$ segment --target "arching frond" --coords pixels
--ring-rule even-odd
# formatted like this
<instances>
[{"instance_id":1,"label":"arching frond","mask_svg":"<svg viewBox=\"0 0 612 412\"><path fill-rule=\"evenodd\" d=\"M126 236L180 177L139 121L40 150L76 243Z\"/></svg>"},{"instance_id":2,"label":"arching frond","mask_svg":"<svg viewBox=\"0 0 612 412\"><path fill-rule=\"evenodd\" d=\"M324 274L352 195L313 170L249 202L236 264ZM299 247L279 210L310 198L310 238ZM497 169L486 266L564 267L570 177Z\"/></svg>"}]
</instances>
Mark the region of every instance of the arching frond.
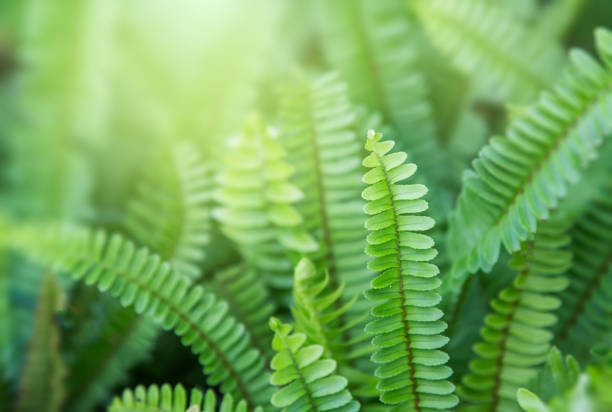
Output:
<instances>
[{"instance_id":1,"label":"arching frond","mask_svg":"<svg viewBox=\"0 0 612 412\"><path fill-rule=\"evenodd\" d=\"M139 411L154 412L215 412L219 411L226 412L246 412L251 411L244 400L235 401L231 395L225 395L218 404L215 392L209 389L203 394L199 389L192 389L189 395L182 385L178 384L173 388L167 383L160 386L154 385L147 387L141 385L132 390L128 389L124 390L121 396L114 398L108 408L108 412L135 412ZM252 412L263 412L262 407L257 407Z\"/></svg>"},{"instance_id":2,"label":"arching frond","mask_svg":"<svg viewBox=\"0 0 612 412\"><path fill-rule=\"evenodd\" d=\"M439 48L452 58L457 67L470 75L475 86L488 97L493 96L502 99L508 98L519 102L529 101L538 91L547 87L553 79L557 77L564 62L561 48L547 38L536 36L529 31L526 23L514 18L510 18L503 7L498 7L485 0L420 0L411 3L418 17L424 24L431 38Z\"/></svg>"},{"instance_id":3,"label":"arching frond","mask_svg":"<svg viewBox=\"0 0 612 412\"><path fill-rule=\"evenodd\" d=\"M60 333L55 319L55 315L63 303L62 290L59 286L53 273L48 273L43 280L41 295L36 313L33 333L26 357L26 362L20 384L18 397L15 409L16 412L30 412L34 411L49 412L61 412L65 394L64 389L64 381L66 373L65 365L60 353Z\"/></svg>"},{"instance_id":4,"label":"arching frond","mask_svg":"<svg viewBox=\"0 0 612 412\"><path fill-rule=\"evenodd\" d=\"M223 169L219 177L220 188L216 191L215 196L221 206L214 210L214 216L221 222L224 233L237 243L247 262L258 270L265 281L275 288L288 289L292 284L290 252L308 253L317 250L317 244L303 228L303 218L294 205L303 197L303 193L288 180L295 170L287 161L285 152L276 137L273 129L267 127L258 119L253 117L249 120L242 135L235 141L226 157Z\"/></svg>"},{"instance_id":5,"label":"arching frond","mask_svg":"<svg viewBox=\"0 0 612 412\"><path fill-rule=\"evenodd\" d=\"M74 279L82 279L87 284L95 284L102 293L107 291L125 306L133 306L136 312L152 318L165 329L174 331L184 345L189 346L202 364L209 385L219 385L222 392L242 397L250 407L267 405L270 394L269 377L259 351L250 347L250 338L243 325L228 315L228 304L200 286L194 286L189 279L173 270L171 265L145 249L137 249L133 243L116 234L109 238L103 231L93 232L83 228L68 228L61 230L52 227L43 231L33 227L31 231L23 230L12 236L15 246L32 253L34 257L45 262L52 263L69 272Z\"/></svg>"},{"instance_id":6,"label":"arching frond","mask_svg":"<svg viewBox=\"0 0 612 412\"><path fill-rule=\"evenodd\" d=\"M212 197L213 176L210 167L202 160L197 151L190 143L182 142L160 154L154 167L150 168L147 177L137 189L137 194L129 204L124 225L137 242L155 251L164 259L171 262L176 270L194 279L200 275L199 265L205 257L204 247L208 244L210 235L210 212Z\"/></svg>"},{"instance_id":7,"label":"arching frond","mask_svg":"<svg viewBox=\"0 0 612 412\"><path fill-rule=\"evenodd\" d=\"M528 108L512 122L504 137L493 137L473 164L474 170L468 170L463 177L464 186L455 212L452 217L449 242L454 259L453 281L462 282L467 274L482 269L488 272L498 259L501 243L510 252L518 250L520 243L536 230L538 220L549 217L549 210L558 204L558 199L567 195L569 185L579 180L581 172L597 155L598 148L612 131L612 33L600 28L596 33L599 54L604 63L603 67L583 51L575 50L570 55L572 63L563 80L550 92L543 93L537 104Z\"/></svg>"},{"instance_id":8,"label":"arching frond","mask_svg":"<svg viewBox=\"0 0 612 412\"><path fill-rule=\"evenodd\" d=\"M379 141L383 136L370 130L365 148L371 153L363 160L363 165L370 169L364 176L363 181L369 185L363 192L363 196L368 202L364 209L369 216L365 225L370 231L366 253L373 257L367 265L372 270L381 271L373 281L365 296L376 304L371 313L376 319L367 324L366 331L374 334L373 343L376 349L371 359L379 365L375 373L380 380L377 388L381 393L380 400L387 404L400 404L399 410L423 411L433 409L448 410L456 405L458 399L453 395L454 385L447 380L453 371L446 366L448 355L440 350L449 340L440 334L446 329L446 324L440 320L443 314L436 306L441 300L436 291L440 284L437 266L427 262L437 256L433 240L422 232L432 228L435 222L429 217L415 214L427 211L428 203L421 199L428 190L425 186L418 184L400 184L416 172L416 164L405 163L407 156L402 152L389 153L394 145L394 141Z\"/></svg>"},{"instance_id":9,"label":"arching frond","mask_svg":"<svg viewBox=\"0 0 612 412\"><path fill-rule=\"evenodd\" d=\"M275 333L273 341L273 348L278 352L270 364L275 371L272 375L271 382L275 385L282 387L271 397L271 403L287 412L300 411L322 412L323 411L354 412L360 409L359 403L352 399L351 393L346 389L348 382L345 378L334 373L337 363L331 358L322 358L324 348L318 344L305 346L306 335L302 333L291 333L292 325L284 324L274 317L270 321L270 326Z\"/></svg>"},{"instance_id":10,"label":"arching frond","mask_svg":"<svg viewBox=\"0 0 612 412\"><path fill-rule=\"evenodd\" d=\"M481 334L482 340L474 346L477 359L470 363L470 373L462 378L462 385L458 392L465 402L478 405L490 411L516 411L520 410L516 400L516 390L527 384L537 373L537 368L546 360L553 335L550 330L557 320L554 312L562 303L556 295L566 287L569 282L562 275L571 265L571 253L565 249L570 239L566 232L568 224L561 219L554 219L543 223L536 234L531 236L514 255L510 265L518 272L512 284L503 290L491 303L492 312L485 319Z\"/></svg>"}]
</instances>

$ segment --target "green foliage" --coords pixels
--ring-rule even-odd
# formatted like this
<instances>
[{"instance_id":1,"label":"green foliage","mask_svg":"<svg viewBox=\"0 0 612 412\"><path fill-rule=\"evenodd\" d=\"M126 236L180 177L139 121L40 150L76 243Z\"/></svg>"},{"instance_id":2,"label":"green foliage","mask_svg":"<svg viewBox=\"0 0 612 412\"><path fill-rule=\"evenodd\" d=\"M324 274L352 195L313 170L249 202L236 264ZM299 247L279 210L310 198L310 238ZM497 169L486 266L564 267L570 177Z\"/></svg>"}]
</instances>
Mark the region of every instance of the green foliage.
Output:
<instances>
[{"instance_id":1,"label":"green foliage","mask_svg":"<svg viewBox=\"0 0 612 412\"><path fill-rule=\"evenodd\" d=\"M489 272L498 259L501 243L510 252L518 250L521 242L537 230L537 221L549 217L549 209L557 207L559 198L567 196L569 184L575 184L580 178L580 173L597 155L598 148L611 131L610 114L611 101L612 33L603 29L596 32L599 54L604 63L603 67L583 51L573 50L570 56L572 63L563 80L550 92L543 93L537 104L526 109L510 124L505 137L492 137L472 165L474 169L464 172L463 189L451 221L450 245L454 260L453 275L460 284L467 274L482 269ZM482 211L475 215L474 210Z\"/></svg>"},{"instance_id":2,"label":"green foliage","mask_svg":"<svg viewBox=\"0 0 612 412\"><path fill-rule=\"evenodd\" d=\"M44 233L37 231L21 234L19 241L24 243L45 261L69 271L74 279L83 279L86 284L95 284L102 293L107 291L125 306L133 305L136 312L151 317L166 330L172 330L180 337L183 344L190 347L204 368L209 385L220 384L223 392L237 395L246 400L249 406L266 405L268 397L268 377L258 351L249 346L250 339L243 325L227 314L228 304L200 286L192 286L190 279L176 272L171 266L144 248L137 250L133 243L116 234L109 238L102 231L95 232L78 228L68 228L62 231L51 229Z\"/></svg>"},{"instance_id":3,"label":"green foliage","mask_svg":"<svg viewBox=\"0 0 612 412\"><path fill-rule=\"evenodd\" d=\"M373 343L376 349L371 359L379 365L375 373L380 380L377 388L381 393L381 401L388 404L402 404L401 410L449 409L456 405L457 399L453 394L455 386L446 380L452 374L452 370L444 365L448 360L448 355L439 349L449 341L440 334L447 326L440 319L443 314L436 306L440 301L440 296L435 292L441 281L435 276L440 272L436 266L428 262L437 255L430 236L418 233L432 228L435 222L429 217L415 214L427 211L427 202L421 199L428 189L420 184L399 184L414 174L417 165L405 162L407 155L403 152L389 153L394 145L394 141L379 141L383 136L370 130L365 148L371 152L363 161L363 165L371 169L364 175L363 181L369 185L363 192L363 198L369 201L364 210L370 216L365 223L369 230L367 254L373 257L367 266L372 270L381 272L373 281L365 296L377 305L372 310L372 315L377 318L366 325L365 331L374 334Z\"/></svg>"},{"instance_id":4,"label":"green foliage","mask_svg":"<svg viewBox=\"0 0 612 412\"><path fill-rule=\"evenodd\" d=\"M138 188L137 194L128 206L128 211L125 221L125 226L135 240L155 251L165 260L169 260L178 271L194 279L198 278L200 274L199 264L205 257L203 250L210 240L210 209L212 198L212 174L209 167L203 162L194 146L185 142L174 147L167 149L160 154L154 168L146 171L150 174Z\"/></svg>"},{"instance_id":5,"label":"green foliage","mask_svg":"<svg viewBox=\"0 0 612 412\"><path fill-rule=\"evenodd\" d=\"M518 272L511 285L503 289L491 303L492 313L486 316L481 333L482 340L473 347L478 358L470 363L470 374L463 377L459 393L462 399L492 411L508 411L519 410L516 401L516 392L518 388L527 384L537 373L537 368L546 360L553 335L549 329L558 321L553 312L561 306L561 301L556 295L568 286L568 280L562 275L571 265L571 253L564 249L570 239L565 233L568 224L561 219L543 222L537 233L524 242L519 251L514 254L509 265Z\"/></svg>"},{"instance_id":6,"label":"green foliage","mask_svg":"<svg viewBox=\"0 0 612 412\"><path fill-rule=\"evenodd\" d=\"M315 412L324 410L350 412L358 411L361 407L357 401L352 400L352 396L347 387L347 379L340 375L334 374L337 364L335 360L328 358L322 358L324 348L318 344L305 346L306 335L302 333L291 333L292 326L281 322L273 317L270 321L270 326L275 333L272 345L277 352L270 365L274 371L271 378L273 384L282 387L271 397L271 403L287 412L307 410Z\"/></svg>"},{"instance_id":7,"label":"green foliage","mask_svg":"<svg viewBox=\"0 0 612 412\"><path fill-rule=\"evenodd\" d=\"M536 92L548 86L553 78L557 77L559 70L563 65L562 53L558 45L529 31L527 24L509 16L504 8L483 0L468 0L460 2L440 0L426 1L420 0L413 2L415 11L433 40L453 61L456 66L471 76L476 86L476 92L485 92L487 97L500 98L508 98L513 101L528 102Z\"/></svg>"},{"instance_id":8,"label":"green foliage","mask_svg":"<svg viewBox=\"0 0 612 412\"><path fill-rule=\"evenodd\" d=\"M60 412L65 395L64 382L66 372L64 364L59 352L60 334L54 317L63 303L62 290L59 286L54 274L50 273L45 276L36 315L33 335L30 342L15 408L15 412L28 412L33 411Z\"/></svg>"},{"instance_id":9,"label":"green foliage","mask_svg":"<svg viewBox=\"0 0 612 412\"><path fill-rule=\"evenodd\" d=\"M563 294L564 305L560 311L560 320L557 330L558 344L565 350L570 350L581 360L587 360L591 347L605 341L612 326L608 320L612 314L612 268L610 264L612 260L612 191L608 184L596 200L592 202L584 215L579 217L571 231L574 262L569 272L570 286Z\"/></svg>"},{"instance_id":10,"label":"green foliage","mask_svg":"<svg viewBox=\"0 0 612 412\"><path fill-rule=\"evenodd\" d=\"M199 389L192 389L189 396L182 385L176 385L173 389L169 384L165 384L160 387L156 385L152 385L147 388L143 386L138 386L133 390L127 389L123 391L121 397L116 397L108 408L108 412L134 412L138 411L157 412L163 412L167 411L178 412L215 412L218 410L222 412L247 412L247 404L243 399L235 403L232 395L227 395L222 398L217 410L217 397L213 391L209 389L204 395ZM262 408L258 407L253 412L262 412Z\"/></svg>"},{"instance_id":11,"label":"green foliage","mask_svg":"<svg viewBox=\"0 0 612 412\"><path fill-rule=\"evenodd\" d=\"M252 118L245 126L244 133L236 140L226 158L226 167L219 177L220 188L215 192L215 199L222 205L214 210L214 215L222 224L224 233L239 245L246 261L258 270L267 283L276 288L289 289L292 282L291 270L292 264L288 253L292 251L303 253L312 252L317 249L317 244L302 227L303 218L293 205L303 197L303 193L295 186L288 181L294 171L292 166L285 160L285 152L275 136L275 131L269 128L256 118Z\"/></svg>"},{"instance_id":12,"label":"green foliage","mask_svg":"<svg viewBox=\"0 0 612 412\"><path fill-rule=\"evenodd\" d=\"M612 31L612 4L609 0L267 0L182 0L31 0L0 2L0 412L98 412L108 404L109 411L190 412L336 411L399 412L469 411L608 412L612 409L612 289L610 266L612 235L612 144Z\"/></svg>"}]
</instances>

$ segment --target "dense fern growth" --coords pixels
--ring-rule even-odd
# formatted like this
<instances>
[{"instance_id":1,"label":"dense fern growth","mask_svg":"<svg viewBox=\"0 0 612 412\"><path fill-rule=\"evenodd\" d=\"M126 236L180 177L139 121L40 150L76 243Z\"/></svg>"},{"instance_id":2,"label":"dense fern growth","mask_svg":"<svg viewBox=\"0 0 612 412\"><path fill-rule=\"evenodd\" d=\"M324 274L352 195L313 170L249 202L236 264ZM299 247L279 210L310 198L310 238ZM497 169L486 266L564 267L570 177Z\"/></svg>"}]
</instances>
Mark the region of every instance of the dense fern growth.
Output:
<instances>
[{"instance_id":1,"label":"dense fern growth","mask_svg":"<svg viewBox=\"0 0 612 412\"><path fill-rule=\"evenodd\" d=\"M186 412L520 412L612 412L612 184L612 31L611 0L185 0L29 0L0 2L0 412Z\"/></svg>"},{"instance_id":2,"label":"dense fern growth","mask_svg":"<svg viewBox=\"0 0 612 412\"><path fill-rule=\"evenodd\" d=\"M581 359L585 361L592 346L603 343L612 326L609 320L612 312L612 191L609 187L602 193L601 198L593 202L591 206L572 229L572 249L574 256L572 267L568 274L570 286L563 294L563 306L559 313L560 321L557 330L557 338L562 349L570 349Z\"/></svg>"},{"instance_id":3,"label":"dense fern growth","mask_svg":"<svg viewBox=\"0 0 612 412\"><path fill-rule=\"evenodd\" d=\"M200 286L193 286L188 277L178 273L167 263L145 249L136 249L133 243L116 234L109 239L103 232L94 232L78 228L70 228L60 231L51 229L45 233L35 232L22 234L17 241L28 245L41 259L69 271L74 279L83 279L88 284L95 284L101 292L107 291L125 306L133 306L136 312L151 317L165 329L174 331L180 337L183 344L190 346L203 366L209 385L219 385L224 393L236 394L245 400L249 406L266 405L269 398L268 374L258 351L249 346L250 339L243 325L227 314L228 304ZM163 289L158 285L167 285Z\"/></svg>"},{"instance_id":4,"label":"dense fern growth","mask_svg":"<svg viewBox=\"0 0 612 412\"><path fill-rule=\"evenodd\" d=\"M135 412L139 411L156 412L164 412L168 411L177 412L246 412L250 410L244 400L235 401L231 395L225 395L219 403L213 390L207 390L204 395L199 389L192 389L188 395L183 386L177 385L173 388L167 384L160 386L152 385L147 388L139 386L132 390L128 389L124 390L121 396L114 399L108 408L108 412ZM262 407L257 407L252 412L263 412Z\"/></svg>"},{"instance_id":5,"label":"dense fern growth","mask_svg":"<svg viewBox=\"0 0 612 412\"><path fill-rule=\"evenodd\" d=\"M345 378L334 373L337 363L332 359L322 357L324 349L319 345L312 345L304 346L306 335L302 333L291 333L292 325L284 324L275 318L271 318L270 325L275 334L272 346L278 352L270 364L275 371L272 375L271 382L278 386L283 386L272 396L271 401L274 406L281 407L285 411L309 411L318 412L323 411L354 412L360 409L359 402L352 400L352 394L346 389L348 382Z\"/></svg>"},{"instance_id":6,"label":"dense fern growth","mask_svg":"<svg viewBox=\"0 0 612 412\"><path fill-rule=\"evenodd\" d=\"M303 197L303 193L295 186L288 181L295 169L287 162L285 152L277 139L275 131L263 124L260 119L252 118L245 126L244 133L236 141L232 142L234 146L226 158L227 169L219 176L220 186L215 196L222 206L214 210L215 217L222 223L224 232L241 247L241 251L249 263L259 270L265 281L274 288L289 289L292 283L292 265L289 255L291 251L302 253L313 252L318 246L308 233L302 229L303 218L293 205Z\"/></svg>"},{"instance_id":7,"label":"dense fern growth","mask_svg":"<svg viewBox=\"0 0 612 412\"><path fill-rule=\"evenodd\" d=\"M41 411L50 412L61 412L65 395L64 382L66 371L64 364L59 352L60 336L57 324L52 321L56 311L58 311L63 303L62 291L54 274L50 273L45 276L35 320L34 333L28 349L26 363L19 389L19 394L15 410L19 412Z\"/></svg>"},{"instance_id":8,"label":"dense fern growth","mask_svg":"<svg viewBox=\"0 0 612 412\"><path fill-rule=\"evenodd\" d=\"M486 316L481 333L482 341L473 347L477 357L470 365L471 373L463 378L459 394L465 402L483 405L483 410L498 411L508 411L519 410L516 400L516 392L519 387L524 386L536 375L538 367L546 360L553 335L550 329L557 320L554 311L562 304L557 294L567 287L568 279L562 275L569 268L571 261L571 253L565 249L570 239L566 232L568 224L560 219L543 222L537 233L522 244L521 248L513 257L510 264L517 272L512 284L501 291L491 303L492 313Z\"/></svg>"},{"instance_id":9,"label":"dense fern growth","mask_svg":"<svg viewBox=\"0 0 612 412\"><path fill-rule=\"evenodd\" d=\"M376 348L371 360L381 365L376 369L376 376L381 379L377 387L381 394L381 401L390 404L403 404L398 410L409 410L450 409L458 402L453 393L455 386L446 380L452 373L451 369L444 365L448 360L448 355L440 350L449 340L439 334L447 327L440 319L443 314L436 306L440 301L440 297L435 291L440 284L437 266L427 262L436 256L432 238L419 232L433 228L434 222L430 217L415 214L427 211L427 202L422 199L428 189L419 184L399 184L414 174L417 166L405 162L407 155L402 152L389 153L394 145L394 141L379 141L383 136L369 130L366 149L371 152L362 163L370 169L364 176L363 181L369 185L363 192L364 199L368 200L365 210L371 217L366 220L366 226L370 231L366 252L374 258L368 263L368 268L381 272L372 282L372 287L365 295L376 304L371 313L377 318L366 325L366 331L375 335L373 342Z\"/></svg>"},{"instance_id":10,"label":"dense fern growth","mask_svg":"<svg viewBox=\"0 0 612 412\"><path fill-rule=\"evenodd\" d=\"M598 50L604 66L580 50L575 50L569 55L572 63L564 78L551 91L543 94L537 104L526 109L511 124L504 137L493 137L473 164L474 170L465 171L463 182L464 186L452 219L450 243L454 257L454 277L461 281L467 272L473 273L482 268L488 272L498 259L501 243L511 252L518 250L521 242L537 229L537 221L549 217L549 209L557 205L559 198L566 196L569 184L578 181L581 172L597 155L598 148L612 131L610 110L612 106L612 34L605 30L597 30L596 37Z\"/></svg>"}]
</instances>

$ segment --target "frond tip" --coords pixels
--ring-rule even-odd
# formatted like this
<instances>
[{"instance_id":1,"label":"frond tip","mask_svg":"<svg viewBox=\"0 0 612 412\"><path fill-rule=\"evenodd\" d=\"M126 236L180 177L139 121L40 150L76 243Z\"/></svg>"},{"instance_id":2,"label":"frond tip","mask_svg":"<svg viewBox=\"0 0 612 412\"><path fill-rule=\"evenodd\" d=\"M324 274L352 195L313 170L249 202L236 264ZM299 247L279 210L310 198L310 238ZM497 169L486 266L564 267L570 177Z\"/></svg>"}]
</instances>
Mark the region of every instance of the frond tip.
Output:
<instances>
[{"instance_id":1,"label":"frond tip","mask_svg":"<svg viewBox=\"0 0 612 412\"><path fill-rule=\"evenodd\" d=\"M389 153L394 145L394 141L381 141L382 135L369 130L365 149L371 152L364 160L363 165L371 169L362 178L368 186L363 192L364 199L369 201L364 210L369 216L365 225L370 231L366 253L374 258L368 264L369 269L382 272L372 281L366 295L375 305L371 313L377 318L367 324L366 331L375 335L372 342L376 348L371 360L379 365L375 373L381 379L377 386L381 401L387 404L400 404L400 410L450 409L459 401L454 394L454 385L447 380L453 371L445 364L449 358L447 354L439 349L447 343L449 339L439 334L446 329L446 324L440 320L443 314L436 306L441 300L436 291L440 284L438 267L428 262L436 256L433 240L427 235L418 233L432 228L435 222L430 217L413 214L427 211L428 204L422 198L428 190L425 186L418 184L406 185L398 183L412 176L416 170L416 165L405 163L407 156L404 152Z\"/></svg>"},{"instance_id":2,"label":"frond tip","mask_svg":"<svg viewBox=\"0 0 612 412\"><path fill-rule=\"evenodd\" d=\"M271 383L282 387L271 397L271 402L274 406L284 408L283 411L307 411L318 412L322 411L355 412L360 409L359 403L352 399L352 395L347 388L347 379L334 373L337 363L332 359L321 359L324 350L321 345L312 345L304 346L306 335L302 333L291 333L292 325L281 323L278 319L273 317L269 322L271 328L275 333L272 345L277 352L270 365L275 371L271 378Z\"/></svg>"}]
</instances>

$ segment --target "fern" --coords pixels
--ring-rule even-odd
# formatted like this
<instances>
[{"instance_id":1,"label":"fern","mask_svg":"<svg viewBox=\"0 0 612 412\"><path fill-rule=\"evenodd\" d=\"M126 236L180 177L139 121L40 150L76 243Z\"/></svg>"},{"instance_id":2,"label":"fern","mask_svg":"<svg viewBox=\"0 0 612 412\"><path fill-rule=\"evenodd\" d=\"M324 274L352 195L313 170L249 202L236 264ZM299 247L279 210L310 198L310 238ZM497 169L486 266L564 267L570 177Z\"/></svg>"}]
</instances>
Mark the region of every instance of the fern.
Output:
<instances>
[{"instance_id":1,"label":"fern","mask_svg":"<svg viewBox=\"0 0 612 412\"><path fill-rule=\"evenodd\" d=\"M518 250L520 243L536 230L537 221L549 217L549 209L556 206L559 198L567 195L568 183L574 183L580 178L580 172L597 154L597 148L612 130L610 120L611 94L612 36L609 31L600 28L596 34L599 53L606 66L602 67L584 52L576 50L571 53L572 64L565 77L551 92L544 93L536 105L525 110L523 114L515 119L507 130L506 138L493 137L473 164L474 170L469 170L464 174L463 189L451 221L450 246L455 262L453 268L454 281L461 283L468 272L473 273L480 269L489 271L498 258L501 242L509 252Z\"/></svg>"},{"instance_id":2,"label":"fern","mask_svg":"<svg viewBox=\"0 0 612 412\"><path fill-rule=\"evenodd\" d=\"M221 206L214 210L214 216L221 222L224 233L238 244L248 263L259 270L265 281L273 287L286 290L290 287L292 282L291 271L292 265L288 255L290 251L302 253L312 252L317 249L317 245L310 235L302 229L302 217L292 204L302 199L303 193L288 180L294 170L286 161L284 151L271 130L258 119L253 117L245 127L244 134L234 142L234 146L226 158L226 167L219 177L220 187L216 192L215 196Z\"/></svg>"},{"instance_id":3,"label":"fern","mask_svg":"<svg viewBox=\"0 0 612 412\"><path fill-rule=\"evenodd\" d=\"M519 387L524 386L536 375L538 366L546 360L553 335L549 329L554 325L557 319L553 313L562 303L556 295L568 285L567 279L561 275L569 268L571 261L571 253L563 249L570 241L566 233L567 223L559 218L542 223L537 233L524 242L521 249L513 257L510 264L518 272L512 284L500 292L497 298L490 302L493 312L486 317L481 331L482 341L473 347L478 358L469 364L471 373L463 377L459 393L463 400L479 405L491 411L508 411L519 410L516 401L516 392Z\"/></svg>"},{"instance_id":4,"label":"fern","mask_svg":"<svg viewBox=\"0 0 612 412\"><path fill-rule=\"evenodd\" d=\"M560 321L557 331L557 340L562 348L569 349L581 360L588 357L590 348L600 342L612 328L609 321L612 314L612 252L612 192L608 186L603 192L598 200L593 202L571 231L574 262L568 274L570 286L563 294L563 306L559 313Z\"/></svg>"},{"instance_id":5,"label":"fern","mask_svg":"<svg viewBox=\"0 0 612 412\"><path fill-rule=\"evenodd\" d=\"M250 407L267 404L269 397L268 374L258 351L249 346L250 339L243 326L232 317L227 315L228 304L200 286L193 286L188 278L174 271L168 263L144 249L137 250L133 243L116 234L109 238L103 233L74 228L61 231L52 228L44 233L36 230L13 237L17 247L32 251L37 258L57 265L72 273L73 279L84 279L86 284L96 284L100 291L107 291L125 306L133 305L136 312L151 317L165 329L172 329L180 337L183 344L190 347L204 367L208 384L215 385L219 384L223 392L237 395L244 399Z\"/></svg>"},{"instance_id":6,"label":"fern","mask_svg":"<svg viewBox=\"0 0 612 412\"><path fill-rule=\"evenodd\" d=\"M271 346L272 334L266 322L275 311L276 306L270 295L266 285L256 271L241 264L223 270L216 273L211 281L207 283L208 287L229 303L229 309L233 316L245 326L251 336L253 345L264 355L270 358L272 353Z\"/></svg>"},{"instance_id":7,"label":"fern","mask_svg":"<svg viewBox=\"0 0 612 412\"><path fill-rule=\"evenodd\" d=\"M419 18L424 24L431 38L439 48L452 58L457 67L469 74L478 90L501 99L508 98L517 101L529 101L537 91L547 87L558 74L564 62L559 46L549 41L543 41L528 30L526 24L515 19L509 19L503 8L494 6L483 0L434 0L413 2L413 8Z\"/></svg>"},{"instance_id":8,"label":"fern","mask_svg":"<svg viewBox=\"0 0 612 412\"><path fill-rule=\"evenodd\" d=\"M415 164L405 164L406 154L402 152L388 153L394 147L394 141L380 141L382 135L369 131L366 149L371 152L363 161L363 165L371 169L364 176L363 181L369 185L363 192L363 198L369 201L364 211L371 216L365 223L370 232L366 252L374 258L367 265L372 270L382 271L372 282L372 286L365 295L377 305L371 310L376 319L366 325L366 331L375 335L373 343L376 348L371 360L381 365L374 372L381 379L377 387L381 394L380 400L387 404L402 404L401 410L450 409L457 403L453 385L446 380L452 373L451 369L444 365L448 360L448 355L440 350L449 340L439 334L447 327L440 319L443 314L436 306L440 301L440 296L434 291L440 284L437 266L427 262L436 256L432 238L418 232L433 228L434 222L430 217L413 214L424 212L428 205L421 197L428 191L425 186L417 184L408 185L398 184L413 175L416 169Z\"/></svg>"},{"instance_id":9,"label":"fern","mask_svg":"<svg viewBox=\"0 0 612 412\"><path fill-rule=\"evenodd\" d=\"M134 390L126 389L121 396L114 399L108 408L108 412L134 412L138 411L157 412L164 412L168 411L177 412L215 412L218 410L224 412L248 412L247 403L243 400L234 403L234 398L230 395L224 396L219 404L217 410L217 397L213 391L209 389L204 395L199 389L192 389L189 396L183 386L179 384L172 388L169 384L165 384L160 387L156 385L152 385L146 388L143 386L138 386ZM252 412L263 412L262 407L257 407Z\"/></svg>"},{"instance_id":10,"label":"fern","mask_svg":"<svg viewBox=\"0 0 612 412\"><path fill-rule=\"evenodd\" d=\"M63 303L62 292L54 275L50 273L45 276L35 319L34 331L28 351L15 411L20 412L42 411L47 412L60 412L65 395L63 385L66 372L63 360L59 352L60 334L54 316Z\"/></svg>"},{"instance_id":11,"label":"fern","mask_svg":"<svg viewBox=\"0 0 612 412\"><path fill-rule=\"evenodd\" d=\"M148 178L138 187L138 193L128 206L128 211L124 225L135 240L157 252L163 259L171 262L176 270L194 279L200 276L199 265L205 257L204 250L209 241L210 225L210 207L212 199L212 173L200 157L196 149L190 144L183 142L161 154L154 169L150 170Z\"/></svg>"},{"instance_id":12,"label":"fern","mask_svg":"<svg viewBox=\"0 0 612 412\"><path fill-rule=\"evenodd\" d=\"M283 95L281 140L289 155L289 161L296 166L295 183L306 196L297 205L304 218L306 228L320 244L319 251L313 258L315 265L328 270L330 281L330 288L336 290L343 281L346 285L336 305L341 306L365 289L370 276L369 271L364 271L365 261L363 254L365 232L362 225L361 211L363 203L359 196L362 186L359 180L360 143L355 132L355 114L348 99L346 87L333 73L319 77L311 82L304 79ZM353 305L350 315L364 308L362 301ZM348 323L342 315L339 322Z\"/></svg>"},{"instance_id":13,"label":"fern","mask_svg":"<svg viewBox=\"0 0 612 412\"><path fill-rule=\"evenodd\" d=\"M349 84L351 97L355 102L366 105L369 109L380 113L384 123L388 124L401 137L398 142L403 150L408 150L412 160L417 159L427 163L427 167L422 167L428 176L436 174L435 162L438 157L436 142L436 126L433 121L432 109L428 99L428 85L418 67L417 58L418 47L413 39L418 38L418 34L410 21L406 18L405 7L402 1L393 1L342 0L344 1L322 2L325 20L326 35L325 44L328 58L331 64Z\"/></svg>"},{"instance_id":14,"label":"fern","mask_svg":"<svg viewBox=\"0 0 612 412\"><path fill-rule=\"evenodd\" d=\"M274 406L283 408L283 411L307 411L318 412L326 410L348 412L358 411L360 407L359 403L352 399L352 394L346 389L348 381L344 377L334 374L336 363L333 359L321 358L324 350L321 345L314 345L304 346L306 335L299 333L290 334L292 327L288 324L282 324L277 318L271 318L270 326L275 333L272 345L277 352L271 363L272 368L276 371L272 374L271 381L274 385L283 386L271 397L271 402Z\"/></svg>"}]
</instances>

